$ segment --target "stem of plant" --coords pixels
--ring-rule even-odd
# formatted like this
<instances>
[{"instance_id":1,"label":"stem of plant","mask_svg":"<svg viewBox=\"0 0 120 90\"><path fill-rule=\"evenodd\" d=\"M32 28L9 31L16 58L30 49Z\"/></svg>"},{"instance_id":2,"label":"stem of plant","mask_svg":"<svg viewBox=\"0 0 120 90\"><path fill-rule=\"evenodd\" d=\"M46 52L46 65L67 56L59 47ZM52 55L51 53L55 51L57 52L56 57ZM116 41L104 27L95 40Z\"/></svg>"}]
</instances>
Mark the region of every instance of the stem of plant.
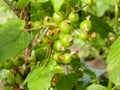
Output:
<instances>
[{"instance_id":1,"label":"stem of plant","mask_svg":"<svg viewBox=\"0 0 120 90\"><path fill-rule=\"evenodd\" d=\"M54 23L50 24L49 24L36 27L35 28L25 29L27 31L31 31L40 29L46 27L52 26L56 27L58 26Z\"/></svg>"},{"instance_id":2,"label":"stem of plant","mask_svg":"<svg viewBox=\"0 0 120 90\"><path fill-rule=\"evenodd\" d=\"M15 8L12 3L8 0L4 0L7 5L16 13Z\"/></svg>"},{"instance_id":3,"label":"stem of plant","mask_svg":"<svg viewBox=\"0 0 120 90\"><path fill-rule=\"evenodd\" d=\"M81 10L87 6L89 5L87 4L85 4L85 5L78 9L77 12L81 11Z\"/></svg>"},{"instance_id":4,"label":"stem of plant","mask_svg":"<svg viewBox=\"0 0 120 90\"><path fill-rule=\"evenodd\" d=\"M112 83L109 79L108 84L108 90L111 90L112 88Z\"/></svg>"},{"instance_id":5,"label":"stem of plant","mask_svg":"<svg viewBox=\"0 0 120 90\"><path fill-rule=\"evenodd\" d=\"M77 35L79 35L79 32L76 30L74 30Z\"/></svg>"},{"instance_id":6,"label":"stem of plant","mask_svg":"<svg viewBox=\"0 0 120 90\"><path fill-rule=\"evenodd\" d=\"M63 65L65 75L69 74L69 70L68 65Z\"/></svg>"},{"instance_id":7,"label":"stem of plant","mask_svg":"<svg viewBox=\"0 0 120 90\"><path fill-rule=\"evenodd\" d=\"M50 59L52 52L52 48L49 48L48 56L46 57L48 57L45 63L44 62L44 66L47 66L50 60Z\"/></svg>"},{"instance_id":8,"label":"stem of plant","mask_svg":"<svg viewBox=\"0 0 120 90\"><path fill-rule=\"evenodd\" d=\"M110 90L115 90L116 88L116 86L115 86Z\"/></svg>"},{"instance_id":9,"label":"stem of plant","mask_svg":"<svg viewBox=\"0 0 120 90\"><path fill-rule=\"evenodd\" d=\"M41 37L45 36L45 35L49 28L47 27L43 33Z\"/></svg>"},{"instance_id":10,"label":"stem of plant","mask_svg":"<svg viewBox=\"0 0 120 90\"><path fill-rule=\"evenodd\" d=\"M119 15L118 4L116 4L115 7L115 23L114 30L118 36L118 19Z\"/></svg>"},{"instance_id":11,"label":"stem of plant","mask_svg":"<svg viewBox=\"0 0 120 90\"><path fill-rule=\"evenodd\" d=\"M4 1L13 11L17 16L18 17L19 17L21 10L20 8L16 8L10 1L11 0L4 0Z\"/></svg>"}]
</instances>

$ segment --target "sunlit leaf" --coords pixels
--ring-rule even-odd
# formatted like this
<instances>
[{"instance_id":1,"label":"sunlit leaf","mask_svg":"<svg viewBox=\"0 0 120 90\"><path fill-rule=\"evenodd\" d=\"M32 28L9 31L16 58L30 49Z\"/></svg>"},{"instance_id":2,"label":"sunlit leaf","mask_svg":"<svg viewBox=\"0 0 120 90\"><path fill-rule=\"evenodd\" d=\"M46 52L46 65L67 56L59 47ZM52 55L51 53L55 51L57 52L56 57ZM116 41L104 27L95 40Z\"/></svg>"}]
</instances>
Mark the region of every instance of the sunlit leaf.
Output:
<instances>
[{"instance_id":1,"label":"sunlit leaf","mask_svg":"<svg viewBox=\"0 0 120 90\"><path fill-rule=\"evenodd\" d=\"M109 72L109 78L117 87L119 85L120 87L120 66L117 67L113 70Z\"/></svg>"},{"instance_id":2,"label":"sunlit leaf","mask_svg":"<svg viewBox=\"0 0 120 90\"><path fill-rule=\"evenodd\" d=\"M86 3L89 4L91 3L91 0L81 0L81 1Z\"/></svg>"},{"instance_id":3,"label":"sunlit leaf","mask_svg":"<svg viewBox=\"0 0 120 90\"><path fill-rule=\"evenodd\" d=\"M63 69L59 66L54 64L55 63L49 63L52 65L49 65L46 67L37 66L31 71L27 77L24 82L24 84L27 83L29 90L48 90L48 87L49 89L51 85L51 81L55 73L63 73Z\"/></svg>"},{"instance_id":4,"label":"sunlit leaf","mask_svg":"<svg viewBox=\"0 0 120 90\"><path fill-rule=\"evenodd\" d=\"M14 5L21 8L23 8L28 5L28 3L31 1L29 0L20 0Z\"/></svg>"},{"instance_id":5,"label":"sunlit leaf","mask_svg":"<svg viewBox=\"0 0 120 90\"><path fill-rule=\"evenodd\" d=\"M107 4L112 5L116 5L119 1L120 0L100 0Z\"/></svg>"},{"instance_id":6,"label":"sunlit leaf","mask_svg":"<svg viewBox=\"0 0 120 90\"><path fill-rule=\"evenodd\" d=\"M107 90L107 88L101 85L97 84L93 84L91 85L86 89L89 90Z\"/></svg>"},{"instance_id":7,"label":"sunlit leaf","mask_svg":"<svg viewBox=\"0 0 120 90\"><path fill-rule=\"evenodd\" d=\"M111 47L111 48L108 54L106 62L107 62L107 68L109 72L109 77L112 82L117 86L120 85L120 47L119 49L120 45L120 36L113 44Z\"/></svg>"},{"instance_id":8,"label":"sunlit leaf","mask_svg":"<svg viewBox=\"0 0 120 90\"><path fill-rule=\"evenodd\" d=\"M10 58L18 54L18 53L26 48L30 42L30 37L29 33L24 30L24 28L25 22L21 20L17 19L18 20L14 20L7 23L3 25L0 29L0 60L2 61Z\"/></svg>"},{"instance_id":9,"label":"sunlit leaf","mask_svg":"<svg viewBox=\"0 0 120 90\"><path fill-rule=\"evenodd\" d=\"M100 17L104 15L106 11L108 11L110 8L110 6L105 4L105 3L102 2L102 0L97 0L95 6L93 6L94 12L95 10L96 15ZM100 8L103 7L102 9Z\"/></svg>"},{"instance_id":10,"label":"sunlit leaf","mask_svg":"<svg viewBox=\"0 0 120 90\"><path fill-rule=\"evenodd\" d=\"M41 3L49 1L50 0L38 0L38 2L42 2Z\"/></svg>"},{"instance_id":11,"label":"sunlit leaf","mask_svg":"<svg viewBox=\"0 0 120 90\"><path fill-rule=\"evenodd\" d=\"M108 54L106 62L107 62L107 68L109 71L114 70L114 68L118 67L119 65L120 67L120 47L119 49L120 45L120 36L112 45L110 50Z\"/></svg>"},{"instance_id":12,"label":"sunlit leaf","mask_svg":"<svg viewBox=\"0 0 120 90\"><path fill-rule=\"evenodd\" d=\"M54 7L54 9L57 13L58 12L64 2L64 0L58 0L60 1L55 0L51 0Z\"/></svg>"}]
</instances>

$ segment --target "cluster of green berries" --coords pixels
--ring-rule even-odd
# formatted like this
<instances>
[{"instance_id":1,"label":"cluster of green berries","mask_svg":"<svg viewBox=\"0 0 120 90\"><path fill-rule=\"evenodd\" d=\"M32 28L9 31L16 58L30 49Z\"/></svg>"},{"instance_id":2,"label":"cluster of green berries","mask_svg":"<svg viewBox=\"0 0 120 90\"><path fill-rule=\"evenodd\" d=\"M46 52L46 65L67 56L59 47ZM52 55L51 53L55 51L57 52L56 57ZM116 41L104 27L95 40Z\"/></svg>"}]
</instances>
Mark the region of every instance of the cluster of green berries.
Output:
<instances>
[{"instance_id":1,"label":"cluster of green berries","mask_svg":"<svg viewBox=\"0 0 120 90\"><path fill-rule=\"evenodd\" d=\"M11 71L10 72L8 77L6 77L5 82L6 80L5 89L5 90L9 90L7 89L11 90L15 85L20 84L21 84L23 80L22 81L22 77L21 74L17 73L16 74L16 70L15 72L14 69L18 69L22 67L24 63L24 59L22 58L18 58L14 60L7 60L4 62L0 62L0 69L3 69Z\"/></svg>"},{"instance_id":2,"label":"cluster of green berries","mask_svg":"<svg viewBox=\"0 0 120 90\"><path fill-rule=\"evenodd\" d=\"M43 40L41 44L45 43L43 42L47 43L43 45L46 45L50 43L52 43L51 46L54 52L52 56L52 58L58 62L59 63L65 64L69 64L70 63L72 59L72 55L71 52L66 52L66 50L67 50L73 45L74 41L74 35L73 37L72 32L76 31L73 25L73 23L77 23L78 22L79 24L80 17L78 13L74 10L70 12L66 18L65 17L63 13L59 12L54 12L52 17L46 16L43 21L43 26L44 25L48 26L49 27L46 33L45 32L45 36L40 39ZM86 19L81 22L80 21L79 27L80 31L77 31L77 36L82 40L88 40L90 38L89 31L91 30L92 26L89 15ZM40 47L35 50L35 59L38 61L42 60L46 58L47 51L44 49ZM35 27L41 26L42 24L40 21L37 21L33 23L32 26ZM55 27L49 26L52 22L53 23L56 25ZM43 39L43 38L47 40L46 41L44 40Z\"/></svg>"}]
</instances>

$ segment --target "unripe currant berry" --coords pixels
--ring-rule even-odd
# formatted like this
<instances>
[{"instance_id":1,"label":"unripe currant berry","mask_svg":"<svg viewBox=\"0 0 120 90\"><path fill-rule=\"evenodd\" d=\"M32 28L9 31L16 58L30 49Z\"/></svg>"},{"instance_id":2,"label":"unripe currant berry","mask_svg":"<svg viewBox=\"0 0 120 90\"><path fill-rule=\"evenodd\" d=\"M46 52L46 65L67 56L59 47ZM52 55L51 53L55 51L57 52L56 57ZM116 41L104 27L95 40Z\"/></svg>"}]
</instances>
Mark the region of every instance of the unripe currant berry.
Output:
<instances>
[{"instance_id":1,"label":"unripe currant berry","mask_svg":"<svg viewBox=\"0 0 120 90\"><path fill-rule=\"evenodd\" d=\"M60 31L65 34L69 34L73 28L69 20L65 20L61 22L59 28L60 26Z\"/></svg>"},{"instance_id":2,"label":"unripe currant berry","mask_svg":"<svg viewBox=\"0 0 120 90\"><path fill-rule=\"evenodd\" d=\"M72 22L77 22L79 19L79 14L74 11L73 11L69 14L68 19Z\"/></svg>"},{"instance_id":3,"label":"unripe currant berry","mask_svg":"<svg viewBox=\"0 0 120 90\"><path fill-rule=\"evenodd\" d=\"M85 31L90 31L92 27L91 21L89 20L85 20L81 22L80 25L80 30Z\"/></svg>"}]
</instances>

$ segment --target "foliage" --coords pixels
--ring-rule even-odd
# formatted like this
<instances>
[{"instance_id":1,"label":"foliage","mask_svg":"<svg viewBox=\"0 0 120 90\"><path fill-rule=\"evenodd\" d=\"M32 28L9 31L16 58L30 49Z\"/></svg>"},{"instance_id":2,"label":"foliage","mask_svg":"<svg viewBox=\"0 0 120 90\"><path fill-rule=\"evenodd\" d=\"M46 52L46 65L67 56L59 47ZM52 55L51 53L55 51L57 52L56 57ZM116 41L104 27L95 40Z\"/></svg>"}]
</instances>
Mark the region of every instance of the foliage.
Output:
<instances>
[{"instance_id":1,"label":"foliage","mask_svg":"<svg viewBox=\"0 0 120 90\"><path fill-rule=\"evenodd\" d=\"M118 53L120 50L118 49L120 40L120 38L119 38L113 43L115 44L112 44L111 48L107 57L107 61L106 61L108 65L107 67L109 71L113 70L117 67L118 67L120 62L119 53Z\"/></svg>"},{"instance_id":2,"label":"foliage","mask_svg":"<svg viewBox=\"0 0 120 90\"><path fill-rule=\"evenodd\" d=\"M67 90L71 90L71 88L73 88L77 83L77 78L75 74L70 74L68 75L63 76L65 75L62 76L62 74L60 78L58 81L57 86L56 85L57 90L66 90L67 87ZM69 82L69 83L68 84L68 82ZM62 87L61 88L61 86L62 86Z\"/></svg>"},{"instance_id":3,"label":"foliage","mask_svg":"<svg viewBox=\"0 0 120 90\"><path fill-rule=\"evenodd\" d=\"M112 44L114 45L112 45L107 57L107 61L106 61L108 65L107 66L108 71L110 72L109 75L109 79L117 86L119 86L120 80L119 81L120 76L119 78L120 75L119 70L120 66L120 62L118 61L120 61L119 54L120 49L119 48L119 44L120 38L119 38Z\"/></svg>"},{"instance_id":4,"label":"foliage","mask_svg":"<svg viewBox=\"0 0 120 90\"><path fill-rule=\"evenodd\" d=\"M88 90L108 90L106 88L101 85L97 84L93 84L86 89Z\"/></svg>"},{"instance_id":5,"label":"foliage","mask_svg":"<svg viewBox=\"0 0 120 90\"><path fill-rule=\"evenodd\" d=\"M109 0L103 0L103 2L108 4L111 5L115 5L120 1L118 0L111 0L109 3Z\"/></svg>"},{"instance_id":6,"label":"foliage","mask_svg":"<svg viewBox=\"0 0 120 90\"><path fill-rule=\"evenodd\" d=\"M1 0L0 3L0 14L1 12L0 17L0 22L1 20L0 25L3 24L9 20L12 19L16 18L15 14L13 12L8 6L9 5L5 4L6 3Z\"/></svg>"},{"instance_id":7,"label":"foliage","mask_svg":"<svg viewBox=\"0 0 120 90\"><path fill-rule=\"evenodd\" d=\"M28 86L29 90L34 90L32 89L37 90L39 89L40 90L44 90L50 88L51 84L52 77L54 76L54 73L63 73L63 69L59 66L58 65L54 65L54 63L52 64L51 62L49 66L48 64L48 67L44 67L38 66L34 67L30 73L27 77L25 81L24 82L24 83L28 82Z\"/></svg>"},{"instance_id":8,"label":"foliage","mask_svg":"<svg viewBox=\"0 0 120 90\"><path fill-rule=\"evenodd\" d=\"M9 14L8 17L7 22L1 22L0 25L0 74L0 81L5 81L6 83L5 85L6 89L14 89L14 88L26 90L51 90L49 89L58 90L74 90L72 89L79 90L109 90L120 89L120 70L119 72L120 64L119 56L120 48L119 50L120 43L119 45L120 38L118 32L119 30L114 29L119 29L118 22L118 11L116 8L119 9L119 0L60 0L59 2L56 0L5 0L6 6L0 3L0 13L5 12L8 10L8 6L10 7L9 9L17 15L9 19ZM87 65L82 59L96 58L98 57L105 59L107 64L107 69L94 69ZM111 34L114 38L115 42L111 45L111 40ZM77 43L77 50L71 49ZM110 16L106 13L110 13L112 15L115 13L115 20L113 16ZM104 77L104 73L108 72L108 78ZM83 56L79 51L83 52ZM5 76L1 76L4 72ZM115 22L118 25L114 25ZM87 48L87 51L83 50ZM113 82L114 86L111 86ZM2 21L2 17L0 20ZM113 8L115 7L115 10Z\"/></svg>"},{"instance_id":9,"label":"foliage","mask_svg":"<svg viewBox=\"0 0 120 90\"><path fill-rule=\"evenodd\" d=\"M25 22L20 20L14 20L12 21L11 21L3 25L0 29L0 39L1 37L0 42L1 42L0 45L0 58L2 61L10 58L16 55L22 50L26 48L30 42L30 34L29 36L28 32L24 31L24 28Z\"/></svg>"}]
</instances>

